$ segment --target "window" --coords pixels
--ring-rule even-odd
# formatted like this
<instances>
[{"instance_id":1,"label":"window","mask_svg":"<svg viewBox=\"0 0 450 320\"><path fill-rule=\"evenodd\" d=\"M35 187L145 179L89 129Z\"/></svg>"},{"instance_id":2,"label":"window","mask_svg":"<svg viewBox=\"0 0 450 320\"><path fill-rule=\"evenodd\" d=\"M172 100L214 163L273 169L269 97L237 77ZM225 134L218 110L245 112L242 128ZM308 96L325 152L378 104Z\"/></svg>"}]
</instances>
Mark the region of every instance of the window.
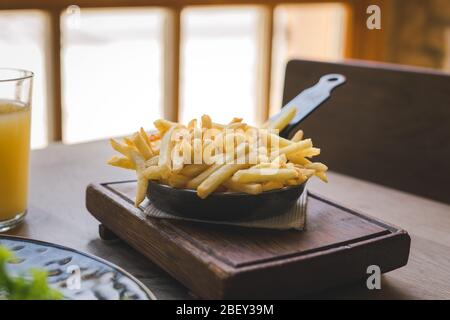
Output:
<instances>
[{"instance_id":1,"label":"window","mask_svg":"<svg viewBox=\"0 0 450 320\"><path fill-rule=\"evenodd\" d=\"M163 115L163 32L165 9L146 8L99 8L81 9L70 5L61 15L62 108L63 143L75 143L128 134L142 126L147 129L153 127L152 122ZM256 124L256 117L265 113L258 113L258 96L267 83L261 78L261 41L263 34L271 34L263 26L262 6L235 5L229 6L185 7L181 14L180 91L179 120L185 122L206 113L218 121L225 122L236 116L243 117L246 122ZM345 6L341 3L279 5L275 7L271 83L271 113L276 112L281 104L285 65L288 60L294 58L306 58L326 60L340 60L343 56ZM46 87L46 69L55 63L46 57L45 51L49 45L46 12L37 10L1 10L0 15L0 59L2 66L22 68L34 71L36 75L33 100L32 147L44 147L47 143L46 94L50 93Z\"/></svg>"},{"instance_id":2,"label":"window","mask_svg":"<svg viewBox=\"0 0 450 320\"><path fill-rule=\"evenodd\" d=\"M243 117L246 122L251 123L255 122L256 94L256 82L258 9L249 7L231 7L221 8L216 7L212 8L189 8L182 11L182 31L181 90L180 117L181 121L186 122L195 117L199 118L203 114L209 114L213 120L224 122L231 119L235 116Z\"/></svg>"},{"instance_id":3,"label":"window","mask_svg":"<svg viewBox=\"0 0 450 320\"><path fill-rule=\"evenodd\" d=\"M282 5L277 7L275 11L274 27L272 88L271 113L276 112L281 106L284 75L286 63L290 60L296 58L318 60L327 60L336 61L344 58L344 42L346 14L345 5L337 3L331 3L327 4L314 4Z\"/></svg>"},{"instance_id":4,"label":"window","mask_svg":"<svg viewBox=\"0 0 450 320\"><path fill-rule=\"evenodd\" d=\"M44 50L44 38L46 23L45 14L40 11L34 10L23 10L15 11L0 11L0 62L2 67L16 68L30 70L35 73L34 82L32 104L32 115L31 148L40 148L46 146L47 142L46 109L45 81L46 75L45 71Z\"/></svg>"},{"instance_id":5,"label":"window","mask_svg":"<svg viewBox=\"0 0 450 320\"><path fill-rule=\"evenodd\" d=\"M160 10L139 8L140 9L82 9L76 22L71 14L65 13L62 18L63 102L63 138L65 143L73 143L108 137L114 135L123 135L135 131L140 125L147 129L153 126L152 122L161 116L162 102L162 56L161 40L162 32L162 14Z\"/></svg>"}]
</instances>

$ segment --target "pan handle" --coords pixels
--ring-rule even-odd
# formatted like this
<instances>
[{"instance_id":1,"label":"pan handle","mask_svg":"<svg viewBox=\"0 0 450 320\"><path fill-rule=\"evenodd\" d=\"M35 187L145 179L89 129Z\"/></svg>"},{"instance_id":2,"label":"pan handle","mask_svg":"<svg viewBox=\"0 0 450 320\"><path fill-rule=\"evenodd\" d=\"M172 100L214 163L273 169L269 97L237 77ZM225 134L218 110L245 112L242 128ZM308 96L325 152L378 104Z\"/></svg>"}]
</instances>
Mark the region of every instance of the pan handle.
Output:
<instances>
[{"instance_id":1,"label":"pan handle","mask_svg":"<svg viewBox=\"0 0 450 320\"><path fill-rule=\"evenodd\" d=\"M280 112L272 117L269 121L273 120L280 116L284 112L291 108L296 108L297 110L295 117L291 121L280 133L280 136L286 138L291 138L299 129L300 122L307 118L310 114L326 101L330 96L332 90L345 82L346 80L345 76L338 74L328 74L321 77L319 81L313 86L303 91L284 106L282 108Z\"/></svg>"}]
</instances>

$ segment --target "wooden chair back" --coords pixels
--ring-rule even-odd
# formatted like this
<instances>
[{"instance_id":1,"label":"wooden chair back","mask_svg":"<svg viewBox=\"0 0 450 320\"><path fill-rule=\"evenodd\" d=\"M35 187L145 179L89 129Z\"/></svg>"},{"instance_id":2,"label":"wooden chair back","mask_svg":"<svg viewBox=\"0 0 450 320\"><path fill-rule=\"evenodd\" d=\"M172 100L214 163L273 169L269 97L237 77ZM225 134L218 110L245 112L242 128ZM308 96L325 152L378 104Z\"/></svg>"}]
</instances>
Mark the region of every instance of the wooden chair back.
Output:
<instances>
[{"instance_id":1,"label":"wooden chair back","mask_svg":"<svg viewBox=\"0 0 450 320\"><path fill-rule=\"evenodd\" d=\"M382 64L370 64L357 62L339 63L332 63L298 60L293 60L287 63L283 99L283 105L304 89L314 84L323 75L329 73L339 73L346 76L347 82L333 91L330 99L312 115L304 121L302 128L307 137L312 137L314 144L323 149L319 159L327 164L331 170L444 202L450 203L450 75L435 71Z\"/></svg>"}]
</instances>

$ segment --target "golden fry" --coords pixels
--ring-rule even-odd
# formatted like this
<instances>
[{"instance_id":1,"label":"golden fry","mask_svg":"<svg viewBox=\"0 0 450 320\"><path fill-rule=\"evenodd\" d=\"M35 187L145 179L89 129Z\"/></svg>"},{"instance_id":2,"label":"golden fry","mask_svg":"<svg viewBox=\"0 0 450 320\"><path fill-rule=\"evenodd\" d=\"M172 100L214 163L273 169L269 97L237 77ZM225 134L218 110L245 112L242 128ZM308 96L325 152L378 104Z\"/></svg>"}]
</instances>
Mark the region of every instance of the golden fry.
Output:
<instances>
[{"instance_id":1,"label":"golden fry","mask_svg":"<svg viewBox=\"0 0 450 320\"><path fill-rule=\"evenodd\" d=\"M157 180L162 178L160 166L150 166L146 168L145 168L142 173L145 178L149 180Z\"/></svg>"},{"instance_id":2,"label":"golden fry","mask_svg":"<svg viewBox=\"0 0 450 320\"><path fill-rule=\"evenodd\" d=\"M271 154L271 158L272 160L279 156L285 153L288 157L290 153L291 154L303 149L310 148L312 145L311 139L307 139L299 142L293 143L276 151L275 153Z\"/></svg>"},{"instance_id":3,"label":"golden fry","mask_svg":"<svg viewBox=\"0 0 450 320\"><path fill-rule=\"evenodd\" d=\"M203 163L207 164L208 165L214 164L216 161L215 152L214 143L212 140L208 139L209 140L204 140L203 147L203 152L202 150L203 156Z\"/></svg>"},{"instance_id":4,"label":"golden fry","mask_svg":"<svg viewBox=\"0 0 450 320\"><path fill-rule=\"evenodd\" d=\"M160 133L161 137L162 136L172 127L177 125L178 124L164 119L159 119L153 122L156 128Z\"/></svg>"},{"instance_id":5,"label":"golden fry","mask_svg":"<svg viewBox=\"0 0 450 320\"><path fill-rule=\"evenodd\" d=\"M311 177L312 176L315 174L315 170L311 169L310 169L295 167L295 170L300 174L298 175L305 176L307 178Z\"/></svg>"},{"instance_id":6,"label":"golden fry","mask_svg":"<svg viewBox=\"0 0 450 320\"><path fill-rule=\"evenodd\" d=\"M270 144L270 147L275 147L280 148L288 146L296 142L294 142L288 139L278 136L278 134L273 133L269 133L268 136L268 140Z\"/></svg>"},{"instance_id":7,"label":"golden fry","mask_svg":"<svg viewBox=\"0 0 450 320\"><path fill-rule=\"evenodd\" d=\"M197 128L194 128L193 133L193 145L192 149L193 151L193 163L196 164L202 164L203 162L203 158L202 151L203 153L202 138L202 133L201 129Z\"/></svg>"},{"instance_id":8,"label":"golden fry","mask_svg":"<svg viewBox=\"0 0 450 320\"><path fill-rule=\"evenodd\" d=\"M171 139L173 133L176 128L176 126L172 126L164 135L162 139L161 144L158 164L161 169L161 175L163 178L167 178L167 177L171 171L171 151L173 146L172 145L173 143Z\"/></svg>"},{"instance_id":9,"label":"golden fry","mask_svg":"<svg viewBox=\"0 0 450 320\"><path fill-rule=\"evenodd\" d=\"M318 172L314 174L321 179L323 181L327 183L328 181L328 180L327 176L325 172Z\"/></svg>"},{"instance_id":10,"label":"golden fry","mask_svg":"<svg viewBox=\"0 0 450 320\"><path fill-rule=\"evenodd\" d=\"M235 172L241 169L246 168L250 166L249 164L227 164L223 165L206 178L197 188L197 195L201 198L205 198L216 189L225 181L229 179Z\"/></svg>"},{"instance_id":11,"label":"golden fry","mask_svg":"<svg viewBox=\"0 0 450 320\"><path fill-rule=\"evenodd\" d=\"M223 183L223 185L232 191L238 192L242 192L255 195L260 193L264 191L261 184L245 184L237 183L229 179Z\"/></svg>"},{"instance_id":12,"label":"golden fry","mask_svg":"<svg viewBox=\"0 0 450 320\"><path fill-rule=\"evenodd\" d=\"M113 149L122 154L128 158L130 158L130 152L133 148L129 146L126 146L121 144L115 140L114 139L110 139L109 141Z\"/></svg>"},{"instance_id":13,"label":"golden fry","mask_svg":"<svg viewBox=\"0 0 450 320\"><path fill-rule=\"evenodd\" d=\"M302 130L298 130L300 131L297 131L291 139L292 142L301 142L299 141L303 140L303 136L304 134Z\"/></svg>"},{"instance_id":14,"label":"golden fry","mask_svg":"<svg viewBox=\"0 0 450 320\"><path fill-rule=\"evenodd\" d=\"M154 166L158 165L159 157L159 155L156 155L151 158L145 161L145 165L146 167L153 166Z\"/></svg>"},{"instance_id":15,"label":"golden fry","mask_svg":"<svg viewBox=\"0 0 450 320\"><path fill-rule=\"evenodd\" d=\"M167 183L171 186L175 188L184 188L189 180L189 178L184 176L180 174L171 174L167 179Z\"/></svg>"},{"instance_id":16,"label":"golden fry","mask_svg":"<svg viewBox=\"0 0 450 320\"><path fill-rule=\"evenodd\" d=\"M140 133L135 133L132 138L132 140L137 149L144 158L146 160L152 157L153 155L152 149L151 148L144 139Z\"/></svg>"},{"instance_id":17,"label":"golden fry","mask_svg":"<svg viewBox=\"0 0 450 320\"><path fill-rule=\"evenodd\" d=\"M195 118L186 126L162 119L154 121L158 134L148 134L142 127L130 137L124 139L124 144L110 138L111 147L124 156L113 156L107 163L113 166L135 170L138 179L135 202L136 207L144 201L149 179L177 188L184 188L196 190L199 197L204 198L212 193L225 191L242 192L255 195L263 192L303 183L314 175L327 183L326 171L329 167L319 162L313 162L308 159L320 154L320 149L313 146L311 139L303 139L303 131L299 131L289 140L279 136L277 130L282 130L295 116L296 108L292 107L284 110L279 117L267 123L264 130L247 125L239 117L226 124L213 123L209 115L202 115L200 128Z\"/></svg>"},{"instance_id":18,"label":"golden fry","mask_svg":"<svg viewBox=\"0 0 450 320\"><path fill-rule=\"evenodd\" d=\"M126 145L131 147L135 147L134 143L130 138L126 137L124 138L123 139Z\"/></svg>"},{"instance_id":19,"label":"golden fry","mask_svg":"<svg viewBox=\"0 0 450 320\"><path fill-rule=\"evenodd\" d=\"M307 164L305 167L308 169L314 169L315 171L324 172L328 170L328 167L322 163L318 162L314 162L316 163Z\"/></svg>"},{"instance_id":20,"label":"golden fry","mask_svg":"<svg viewBox=\"0 0 450 320\"><path fill-rule=\"evenodd\" d=\"M232 123L226 126L227 129L236 130L240 129L244 129L248 126L245 123L237 122L233 123Z\"/></svg>"},{"instance_id":21,"label":"golden fry","mask_svg":"<svg viewBox=\"0 0 450 320\"><path fill-rule=\"evenodd\" d=\"M281 154L275 158L271 161L271 165L276 166L281 166L279 167L286 165L287 161L287 157L286 154Z\"/></svg>"},{"instance_id":22,"label":"golden fry","mask_svg":"<svg viewBox=\"0 0 450 320\"><path fill-rule=\"evenodd\" d=\"M128 158L122 157L114 156L110 159L109 159L107 163L110 165L123 168L126 169L130 169L135 170L136 168L135 164L130 160Z\"/></svg>"},{"instance_id":23,"label":"golden fry","mask_svg":"<svg viewBox=\"0 0 450 320\"><path fill-rule=\"evenodd\" d=\"M245 183L257 183L269 181L284 181L297 178L299 176L298 172L294 169L282 168L284 169L270 168L263 168L261 169L251 169L243 170L236 172L232 179L234 182Z\"/></svg>"},{"instance_id":24,"label":"golden fry","mask_svg":"<svg viewBox=\"0 0 450 320\"><path fill-rule=\"evenodd\" d=\"M271 162L260 162L260 163L249 168L251 169L255 169L270 168L279 168L279 165L277 165Z\"/></svg>"},{"instance_id":25,"label":"golden fry","mask_svg":"<svg viewBox=\"0 0 450 320\"><path fill-rule=\"evenodd\" d=\"M153 153L154 153L152 149L151 142L151 141L148 135L145 131L143 127L141 127L139 132L142 138L147 145L150 149L153 155Z\"/></svg>"},{"instance_id":26,"label":"golden fry","mask_svg":"<svg viewBox=\"0 0 450 320\"><path fill-rule=\"evenodd\" d=\"M263 191L268 191L273 190L280 189L284 187L284 185L282 182L278 181L268 181L263 183L262 186Z\"/></svg>"},{"instance_id":27,"label":"golden fry","mask_svg":"<svg viewBox=\"0 0 450 320\"><path fill-rule=\"evenodd\" d=\"M160 139L156 140L155 140L151 142L151 147L155 154L159 154L161 141Z\"/></svg>"},{"instance_id":28,"label":"golden fry","mask_svg":"<svg viewBox=\"0 0 450 320\"><path fill-rule=\"evenodd\" d=\"M307 159L302 156L295 153L287 156L288 160L293 163L301 165L307 165L311 163L311 161Z\"/></svg>"},{"instance_id":29,"label":"golden fry","mask_svg":"<svg viewBox=\"0 0 450 320\"><path fill-rule=\"evenodd\" d=\"M211 118L207 115L203 115L201 118L201 122L202 128L211 129L212 127L212 122Z\"/></svg>"},{"instance_id":30,"label":"golden fry","mask_svg":"<svg viewBox=\"0 0 450 320\"><path fill-rule=\"evenodd\" d=\"M192 178L198 175L202 172L206 170L209 166L207 164L203 164L195 165L197 164L193 164L189 165L186 165L180 172L180 174L190 178Z\"/></svg>"},{"instance_id":31,"label":"golden fry","mask_svg":"<svg viewBox=\"0 0 450 320\"><path fill-rule=\"evenodd\" d=\"M226 128L226 125L221 124L213 122L212 124L212 128L220 130L222 130Z\"/></svg>"},{"instance_id":32,"label":"golden fry","mask_svg":"<svg viewBox=\"0 0 450 320\"><path fill-rule=\"evenodd\" d=\"M242 122L243 118L240 118L234 117L230 123L228 124L238 123Z\"/></svg>"},{"instance_id":33,"label":"golden fry","mask_svg":"<svg viewBox=\"0 0 450 320\"><path fill-rule=\"evenodd\" d=\"M298 185L298 180L296 179L290 179L285 182L285 183L287 186L291 186Z\"/></svg>"},{"instance_id":34,"label":"golden fry","mask_svg":"<svg viewBox=\"0 0 450 320\"><path fill-rule=\"evenodd\" d=\"M197 119L191 119L193 120L189 121L187 128L190 129L196 128L197 126Z\"/></svg>"},{"instance_id":35,"label":"golden fry","mask_svg":"<svg viewBox=\"0 0 450 320\"><path fill-rule=\"evenodd\" d=\"M161 137L159 133L153 133L149 135L148 134L149 141L152 142L159 140Z\"/></svg>"},{"instance_id":36,"label":"golden fry","mask_svg":"<svg viewBox=\"0 0 450 320\"><path fill-rule=\"evenodd\" d=\"M198 175L187 183L187 188L192 189L197 189L198 186L207 178L214 172L222 166L224 165L220 165L216 164L211 166L207 169Z\"/></svg>"},{"instance_id":37,"label":"golden fry","mask_svg":"<svg viewBox=\"0 0 450 320\"><path fill-rule=\"evenodd\" d=\"M145 162L143 158L139 155L137 151L133 150L130 151L130 156L135 164L136 165L136 169L137 179L138 179L136 192L135 202L135 206L138 207L142 202L144 200L148 185L148 180L144 175L143 173L145 169Z\"/></svg>"},{"instance_id":38,"label":"golden fry","mask_svg":"<svg viewBox=\"0 0 450 320\"><path fill-rule=\"evenodd\" d=\"M268 123L267 124L265 128L270 129L276 129L280 131L288 125L291 120L295 117L297 109L296 110L295 106L291 106L282 111L282 113L276 118Z\"/></svg>"},{"instance_id":39,"label":"golden fry","mask_svg":"<svg viewBox=\"0 0 450 320\"><path fill-rule=\"evenodd\" d=\"M311 147L304 150L301 150L300 154L304 157L306 157L310 158L315 156L320 155L320 150L319 148L315 148Z\"/></svg>"}]
</instances>

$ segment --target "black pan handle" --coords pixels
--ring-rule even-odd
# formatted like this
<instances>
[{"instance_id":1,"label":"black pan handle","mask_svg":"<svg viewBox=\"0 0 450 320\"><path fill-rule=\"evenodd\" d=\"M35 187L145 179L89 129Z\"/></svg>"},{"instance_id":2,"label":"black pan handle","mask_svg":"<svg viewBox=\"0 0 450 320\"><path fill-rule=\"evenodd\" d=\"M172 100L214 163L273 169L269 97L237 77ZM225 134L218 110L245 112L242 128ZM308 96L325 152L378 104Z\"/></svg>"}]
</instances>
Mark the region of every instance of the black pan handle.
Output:
<instances>
[{"instance_id":1,"label":"black pan handle","mask_svg":"<svg viewBox=\"0 0 450 320\"><path fill-rule=\"evenodd\" d=\"M321 105L329 98L332 90L345 82L346 80L345 76L338 74L328 74L321 77L319 81L313 86L303 91L284 106L282 108L280 112L272 117L269 121L271 121L275 119L290 108L296 108L297 112L295 117L291 121L280 133L280 136L286 138L291 138L299 129L299 124Z\"/></svg>"}]
</instances>

